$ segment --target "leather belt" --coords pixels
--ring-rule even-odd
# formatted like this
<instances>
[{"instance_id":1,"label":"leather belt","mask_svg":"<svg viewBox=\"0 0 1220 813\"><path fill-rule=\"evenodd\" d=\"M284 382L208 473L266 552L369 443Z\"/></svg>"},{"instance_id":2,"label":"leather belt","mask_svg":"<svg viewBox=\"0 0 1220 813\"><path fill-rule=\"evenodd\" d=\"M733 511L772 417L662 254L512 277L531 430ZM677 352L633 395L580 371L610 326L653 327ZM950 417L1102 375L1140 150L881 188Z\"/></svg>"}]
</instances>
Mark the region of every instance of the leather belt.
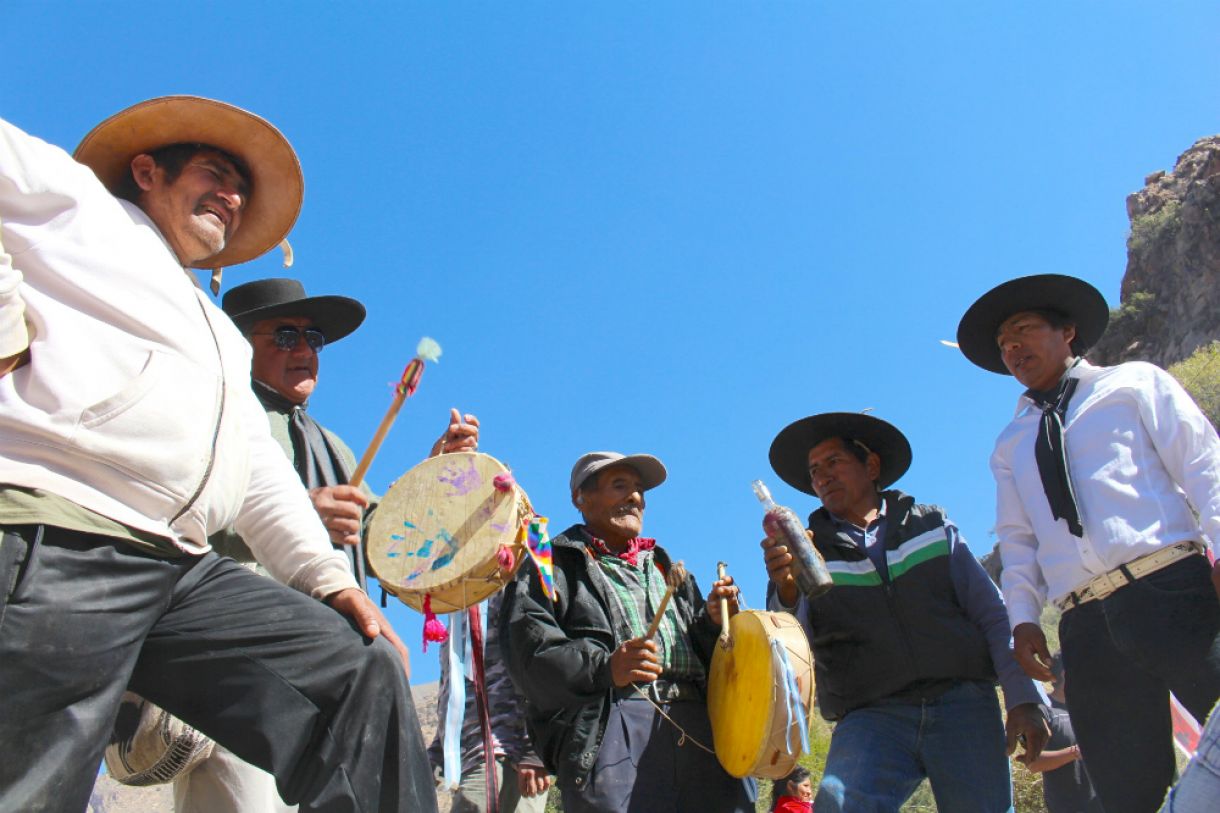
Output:
<instances>
[{"instance_id":1,"label":"leather belt","mask_svg":"<svg viewBox=\"0 0 1220 813\"><path fill-rule=\"evenodd\" d=\"M685 701L703 701L705 697L704 690L697 684L690 681L674 681L661 679L647 684L637 684L615 689L615 696L621 700L651 700L656 703L665 703Z\"/></svg>"},{"instance_id":2,"label":"leather belt","mask_svg":"<svg viewBox=\"0 0 1220 813\"><path fill-rule=\"evenodd\" d=\"M1054 605L1063 611L1097 599L1104 599L1120 588L1138 579L1160 570L1186 557L1203 553L1203 545L1196 541L1183 541L1140 557L1092 579L1083 587L1055 601Z\"/></svg>"}]
</instances>

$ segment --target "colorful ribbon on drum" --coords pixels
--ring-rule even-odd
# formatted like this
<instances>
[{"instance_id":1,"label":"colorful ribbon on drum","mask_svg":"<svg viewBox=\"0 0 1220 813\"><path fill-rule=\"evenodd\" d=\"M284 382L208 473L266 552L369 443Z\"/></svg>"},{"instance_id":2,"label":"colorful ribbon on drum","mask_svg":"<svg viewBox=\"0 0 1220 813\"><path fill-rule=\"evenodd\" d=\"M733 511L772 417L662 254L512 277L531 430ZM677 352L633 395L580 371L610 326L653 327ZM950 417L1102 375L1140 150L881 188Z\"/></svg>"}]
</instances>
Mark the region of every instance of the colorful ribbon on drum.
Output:
<instances>
[{"instance_id":1,"label":"colorful ribbon on drum","mask_svg":"<svg viewBox=\"0 0 1220 813\"><path fill-rule=\"evenodd\" d=\"M538 571L542 587L546 596L553 602L555 598L552 545L547 532L548 518L535 515L528 523L526 534L527 548L531 559Z\"/></svg>"},{"instance_id":2,"label":"colorful ribbon on drum","mask_svg":"<svg viewBox=\"0 0 1220 813\"><path fill-rule=\"evenodd\" d=\"M795 675L785 645L779 639L771 639L772 658L777 666L777 671L782 677L783 703L787 716L787 725L785 737L785 745L788 754L809 753L810 749L808 738L808 725ZM791 731L794 719L800 734L800 752L794 751L791 739Z\"/></svg>"}]
</instances>

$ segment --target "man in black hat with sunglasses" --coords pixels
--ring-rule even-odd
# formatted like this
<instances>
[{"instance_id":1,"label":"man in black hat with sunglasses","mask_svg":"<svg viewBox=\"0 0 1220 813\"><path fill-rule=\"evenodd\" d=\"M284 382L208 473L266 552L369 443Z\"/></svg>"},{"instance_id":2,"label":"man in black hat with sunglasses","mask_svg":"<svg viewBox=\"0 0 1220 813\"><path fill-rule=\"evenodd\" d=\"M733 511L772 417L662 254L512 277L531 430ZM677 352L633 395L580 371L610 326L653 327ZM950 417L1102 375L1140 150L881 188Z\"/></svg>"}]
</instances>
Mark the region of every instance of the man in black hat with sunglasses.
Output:
<instances>
[{"instance_id":1,"label":"man in black hat with sunglasses","mask_svg":"<svg viewBox=\"0 0 1220 813\"><path fill-rule=\"evenodd\" d=\"M357 300L342 296L307 296L300 280L273 278L250 282L233 288L223 298L222 307L253 346L252 376L254 392L267 410L272 432L291 459L310 493L315 508L336 547L346 551L354 573L363 587L366 581L366 565L361 535L363 517L376 497L365 483L358 488L347 484L357 462L354 453L337 435L321 426L306 412L308 400L317 386L321 350L354 332L366 317L365 307ZM455 408L445 431L433 447L430 454L477 450L479 424L474 415L461 416ZM254 560L239 540L229 539L219 545L218 550L241 560Z\"/></svg>"},{"instance_id":2,"label":"man in black hat with sunglasses","mask_svg":"<svg viewBox=\"0 0 1220 813\"><path fill-rule=\"evenodd\" d=\"M1144 361L1095 368L1082 355L1102 335L1110 315L1103 296L1092 285L1070 276L1047 274L1013 279L984 294L967 311L958 327L958 345L969 360L988 371L1013 375L1024 388L1013 418L998 437L990 464L997 483L997 532L1003 563L1002 584L1013 628L1015 654L1030 677L1050 680L1049 651L1038 620L1048 599L1063 611L1059 631L1065 670L1073 675L1065 693L1073 727L1098 796L1109 813L1152 811L1158 807L1175 771L1168 694L1170 690L1202 723L1220 692L1220 603L1210 577L1214 571L1203 554L1207 539L1220 539L1220 443L1215 430L1182 387L1166 372Z\"/></svg>"},{"instance_id":3,"label":"man in black hat with sunglasses","mask_svg":"<svg viewBox=\"0 0 1220 813\"><path fill-rule=\"evenodd\" d=\"M809 534L834 582L829 591L813 598L800 594L792 570L793 556L781 539L769 538L762 543L769 578L770 609L792 611L802 623L813 650L819 711L836 725L814 806L819 813L843 811L897 812L926 776L941 810L947 813L1005 813L1012 810L1012 789L1007 757L1024 738L1023 762L1037 757L1050 734L1041 707L1046 700L1010 656L1008 619L998 591L940 507L922 504L892 487L912 462L911 446L897 427L861 413L823 413L794 422L779 433L769 450L772 467L791 487L818 497L823 505L809 516ZM994 688L998 676L1009 712L1003 723Z\"/></svg>"},{"instance_id":4,"label":"man in black hat with sunglasses","mask_svg":"<svg viewBox=\"0 0 1220 813\"><path fill-rule=\"evenodd\" d=\"M318 423L306 412L308 399L316 389L321 349L355 332L367 315L359 301L344 296L307 296L302 282L294 279L273 278L246 283L227 291L221 306L252 346L252 388L266 411L272 435L292 462L336 548L344 553L357 582L366 590L366 564L362 530L377 497L365 483L356 488L348 484L357 460L352 450L335 434ZM282 802L271 775L216 744L208 757L174 779L175 813L277 813L296 809ZM449 427L432 448L431 454L477 449L478 420L466 414L464 424L454 409ZM257 566L257 558L237 532L230 528L209 537L213 550L250 566ZM259 565L259 572L269 576L268 569Z\"/></svg>"}]
</instances>

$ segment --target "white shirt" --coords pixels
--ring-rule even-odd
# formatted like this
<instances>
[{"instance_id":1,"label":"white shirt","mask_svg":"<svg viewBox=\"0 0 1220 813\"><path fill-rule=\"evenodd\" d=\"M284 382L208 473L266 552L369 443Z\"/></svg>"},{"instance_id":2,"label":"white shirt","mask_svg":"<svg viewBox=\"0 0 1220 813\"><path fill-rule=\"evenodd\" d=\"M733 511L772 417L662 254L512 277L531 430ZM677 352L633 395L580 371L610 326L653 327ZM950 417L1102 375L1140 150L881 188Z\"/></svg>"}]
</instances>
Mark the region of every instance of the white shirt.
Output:
<instances>
[{"instance_id":1,"label":"white shirt","mask_svg":"<svg viewBox=\"0 0 1220 813\"><path fill-rule=\"evenodd\" d=\"M1181 541L1220 539L1220 442L1214 428L1175 378L1154 365L1136 361L1102 369L1082 362L1068 374L1080 380L1065 417L1065 441L1069 471L1084 528L1083 538L1072 536L1065 520L1053 520L1033 452L1042 412L1022 394L1013 420L998 437L990 464L997 483L997 532L1003 563L1002 587L1012 625L1038 622L1045 599L1060 599L1100 575L1141 556Z\"/></svg>"},{"instance_id":2,"label":"white shirt","mask_svg":"<svg viewBox=\"0 0 1220 813\"><path fill-rule=\"evenodd\" d=\"M0 483L43 489L128 526L169 538L187 554L206 553L208 534L232 524L277 580L320 598L356 584L342 553L334 550L293 467L271 435L265 413L249 386L251 348L225 314L212 303L178 261L153 222L137 206L114 198L90 171L62 151L0 120L0 358L30 347L30 364L0 379Z\"/></svg>"}]
</instances>

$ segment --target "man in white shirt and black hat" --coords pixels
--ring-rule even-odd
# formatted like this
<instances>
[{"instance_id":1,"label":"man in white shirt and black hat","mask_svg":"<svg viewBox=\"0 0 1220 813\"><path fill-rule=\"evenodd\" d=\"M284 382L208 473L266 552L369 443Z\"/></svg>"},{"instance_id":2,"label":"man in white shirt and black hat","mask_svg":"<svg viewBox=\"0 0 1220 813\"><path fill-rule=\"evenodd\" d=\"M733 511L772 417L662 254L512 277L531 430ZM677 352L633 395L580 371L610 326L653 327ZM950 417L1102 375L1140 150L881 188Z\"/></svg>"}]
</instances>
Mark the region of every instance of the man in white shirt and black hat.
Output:
<instances>
[{"instance_id":1,"label":"man in white shirt and black hat","mask_svg":"<svg viewBox=\"0 0 1220 813\"><path fill-rule=\"evenodd\" d=\"M1104 332L1109 312L1103 297L1092 285L1073 277L1047 274L1014 279L987 292L970 307L958 327L958 344L971 362L992 372L1013 375L1025 388L1013 419L999 436L990 462L997 485L997 533L1004 567L1002 585L1013 629L1015 655L1030 676L1048 681L1050 655L1038 620L1046 600L1064 611L1059 629L1065 669L1072 674L1066 699L1080 747L1097 791L1108 813L1156 810L1175 772L1168 695L1170 691L1202 722L1220 693L1220 602L1211 580L1212 568L1204 554L1208 539L1220 539L1220 444L1215 430L1181 386L1163 370L1140 361L1104 368L1091 365L1081 356Z\"/></svg>"}]
</instances>

